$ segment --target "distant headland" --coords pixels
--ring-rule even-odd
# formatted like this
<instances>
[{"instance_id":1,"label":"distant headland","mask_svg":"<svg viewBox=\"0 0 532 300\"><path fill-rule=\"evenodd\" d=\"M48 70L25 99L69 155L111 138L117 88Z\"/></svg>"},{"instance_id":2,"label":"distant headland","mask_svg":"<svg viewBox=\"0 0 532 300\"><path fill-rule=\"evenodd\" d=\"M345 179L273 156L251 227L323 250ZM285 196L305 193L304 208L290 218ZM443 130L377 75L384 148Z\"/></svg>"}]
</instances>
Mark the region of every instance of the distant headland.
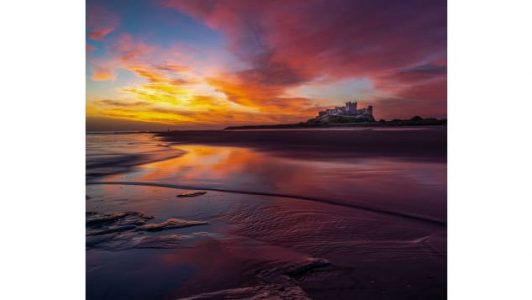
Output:
<instances>
[{"instance_id":1,"label":"distant headland","mask_svg":"<svg viewBox=\"0 0 532 300\"><path fill-rule=\"evenodd\" d=\"M376 121L373 115L373 106L369 106L365 108L359 108L356 101L345 102L345 106L338 106L333 108L320 111L317 116L304 122L289 124L263 125L232 126L225 128L226 130L243 129L273 129L296 128L316 128L339 127L385 127L408 126L417 126L446 125L447 119L423 118L419 116L414 116L409 119L401 119L385 120L383 119Z\"/></svg>"}]
</instances>

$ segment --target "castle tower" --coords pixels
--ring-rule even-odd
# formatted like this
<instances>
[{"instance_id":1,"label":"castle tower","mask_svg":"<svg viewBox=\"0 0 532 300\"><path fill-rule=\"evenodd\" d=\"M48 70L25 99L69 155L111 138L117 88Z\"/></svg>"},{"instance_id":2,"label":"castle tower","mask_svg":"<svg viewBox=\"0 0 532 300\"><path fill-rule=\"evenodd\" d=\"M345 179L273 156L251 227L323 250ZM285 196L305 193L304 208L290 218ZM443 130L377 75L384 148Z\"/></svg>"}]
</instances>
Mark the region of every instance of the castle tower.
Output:
<instances>
[{"instance_id":1,"label":"castle tower","mask_svg":"<svg viewBox=\"0 0 532 300\"><path fill-rule=\"evenodd\" d=\"M357 112L357 103L355 100L354 102L348 101L350 102L346 102L346 109L349 115L355 115Z\"/></svg>"}]
</instances>

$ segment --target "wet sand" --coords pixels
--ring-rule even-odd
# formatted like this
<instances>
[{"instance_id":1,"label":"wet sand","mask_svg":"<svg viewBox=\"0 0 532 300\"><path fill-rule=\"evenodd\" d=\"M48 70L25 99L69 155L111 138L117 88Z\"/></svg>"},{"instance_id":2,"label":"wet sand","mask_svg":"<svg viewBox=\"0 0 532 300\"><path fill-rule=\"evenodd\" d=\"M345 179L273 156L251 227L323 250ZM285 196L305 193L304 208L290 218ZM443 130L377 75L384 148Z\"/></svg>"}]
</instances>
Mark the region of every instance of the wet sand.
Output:
<instances>
[{"instance_id":1,"label":"wet sand","mask_svg":"<svg viewBox=\"0 0 532 300\"><path fill-rule=\"evenodd\" d=\"M446 298L446 183L445 152L445 129L399 131L398 151L394 151L389 132L345 131L331 133L342 142L325 144L315 141L326 133L291 132L269 133L258 138L245 132L217 135L212 132L172 133L152 138L171 151L181 151L182 155L132 166L126 170L87 178L87 299L246 299L254 297L261 299L442 299ZM349 137L367 141L363 145L344 139ZM306 148L305 155L298 155L298 148ZM138 149L138 154L144 156L144 150ZM177 197L184 194L194 197ZM146 141L145 135L138 140Z\"/></svg>"}]
</instances>

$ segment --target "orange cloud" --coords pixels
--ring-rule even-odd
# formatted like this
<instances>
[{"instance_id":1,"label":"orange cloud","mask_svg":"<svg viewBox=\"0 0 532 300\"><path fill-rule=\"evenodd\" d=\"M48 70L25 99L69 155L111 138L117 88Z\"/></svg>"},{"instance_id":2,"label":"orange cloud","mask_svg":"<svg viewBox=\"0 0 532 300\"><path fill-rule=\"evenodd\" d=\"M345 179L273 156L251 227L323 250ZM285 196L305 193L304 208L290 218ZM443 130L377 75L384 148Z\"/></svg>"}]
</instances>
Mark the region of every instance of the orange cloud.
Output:
<instances>
[{"instance_id":1,"label":"orange cloud","mask_svg":"<svg viewBox=\"0 0 532 300\"><path fill-rule=\"evenodd\" d=\"M183 65L175 64L165 64L158 67L158 69L162 70L175 72L177 73L190 72L191 68L187 66Z\"/></svg>"},{"instance_id":2,"label":"orange cloud","mask_svg":"<svg viewBox=\"0 0 532 300\"><path fill-rule=\"evenodd\" d=\"M264 114L269 114L273 117L286 116L295 116L300 118L307 118L319 110L311 99L303 98L289 97L283 96L290 86L276 85L264 85L263 83L240 76L235 77L227 74L221 74L216 77L212 77L208 79L208 83L224 94L232 102L251 108Z\"/></svg>"},{"instance_id":3,"label":"orange cloud","mask_svg":"<svg viewBox=\"0 0 532 300\"><path fill-rule=\"evenodd\" d=\"M135 73L139 76L145 78L151 82L162 82L167 81L167 78L162 74L157 72L150 68L143 66L135 65L137 66L132 66L128 67L129 70L134 72Z\"/></svg>"},{"instance_id":4,"label":"orange cloud","mask_svg":"<svg viewBox=\"0 0 532 300\"><path fill-rule=\"evenodd\" d=\"M148 59L137 57L131 61L119 58L113 61L95 61L93 80L111 80L113 73L101 66L118 66L131 71L139 77L146 79L146 83L121 88L119 92L130 101L119 100L93 101L91 105L98 109L91 110L90 117L108 117L136 121L160 123L170 125L207 125L226 124L230 125L275 123L286 122L298 122L314 115L320 108L312 104L311 99L282 96L287 88L281 85L277 86L273 85L266 87L256 80L247 75L241 76L224 73L208 74L197 74L191 71L195 67L178 64L151 64Z\"/></svg>"},{"instance_id":5,"label":"orange cloud","mask_svg":"<svg viewBox=\"0 0 532 300\"><path fill-rule=\"evenodd\" d=\"M96 68L93 73L91 77L92 80L99 81L115 80L115 75L111 70L105 69Z\"/></svg>"}]
</instances>

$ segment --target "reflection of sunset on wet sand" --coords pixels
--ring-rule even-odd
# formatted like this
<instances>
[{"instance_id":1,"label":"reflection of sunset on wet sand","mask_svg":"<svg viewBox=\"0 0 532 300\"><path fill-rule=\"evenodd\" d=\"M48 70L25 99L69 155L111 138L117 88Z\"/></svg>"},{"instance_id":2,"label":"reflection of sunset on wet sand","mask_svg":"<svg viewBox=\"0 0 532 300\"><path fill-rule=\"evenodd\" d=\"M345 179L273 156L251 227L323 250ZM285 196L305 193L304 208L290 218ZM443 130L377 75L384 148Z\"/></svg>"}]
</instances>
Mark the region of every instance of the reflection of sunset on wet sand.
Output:
<instances>
[{"instance_id":1,"label":"reflection of sunset on wet sand","mask_svg":"<svg viewBox=\"0 0 532 300\"><path fill-rule=\"evenodd\" d=\"M182 156L162 161L142 165L136 171L123 175L108 176L108 181L154 182L203 187L212 187L230 190L233 189L254 192L263 192L274 191L279 194L298 195L337 201L341 203L369 203L373 206L419 211L439 219L445 220L445 192L446 170L444 164L427 162L421 163L388 158L359 158L315 161L301 160L275 156L266 152L240 147L217 147L197 145L179 145L172 148L186 152ZM417 202L425 204L417 207Z\"/></svg>"}]
</instances>

